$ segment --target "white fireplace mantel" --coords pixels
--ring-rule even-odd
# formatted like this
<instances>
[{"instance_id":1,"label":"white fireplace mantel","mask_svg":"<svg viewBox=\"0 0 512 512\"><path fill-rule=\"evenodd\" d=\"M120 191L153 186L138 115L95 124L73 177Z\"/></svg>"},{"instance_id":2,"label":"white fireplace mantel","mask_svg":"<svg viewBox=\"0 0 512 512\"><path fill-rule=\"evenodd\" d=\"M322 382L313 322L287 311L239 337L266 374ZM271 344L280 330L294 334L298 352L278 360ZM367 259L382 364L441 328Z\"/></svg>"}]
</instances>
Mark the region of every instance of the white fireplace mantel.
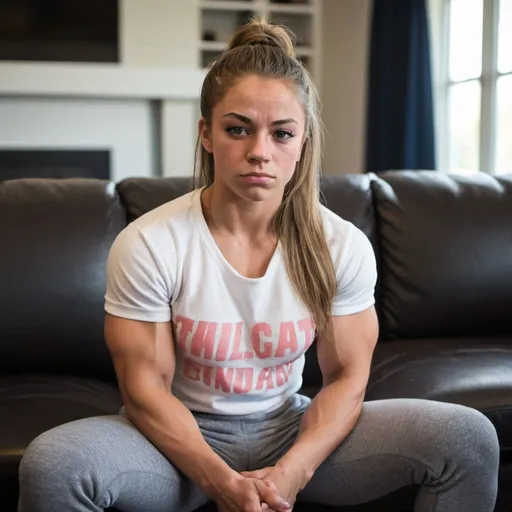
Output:
<instances>
[{"instance_id":1,"label":"white fireplace mantel","mask_svg":"<svg viewBox=\"0 0 512 512\"><path fill-rule=\"evenodd\" d=\"M202 69L133 68L120 65L58 64L13 62L0 64L0 95L62 96L77 97L157 99L166 100L195 100L199 98L201 85L205 75Z\"/></svg>"},{"instance_id":2,"label":"white fireplace mantel","mask_svg":"<svg viewBox=\"0 0 512 512\"><path fill-rule=\"evenodd\" d=\"M192 171L197 130L198 106L204 71L199 69L137 68L110 64L106 65L8 62L0 64L0 148L46 147L79 148L110 148L113 154L112 179L116 181L133 176L178 176L191 175Z\"/></svg>"}]
</instances>

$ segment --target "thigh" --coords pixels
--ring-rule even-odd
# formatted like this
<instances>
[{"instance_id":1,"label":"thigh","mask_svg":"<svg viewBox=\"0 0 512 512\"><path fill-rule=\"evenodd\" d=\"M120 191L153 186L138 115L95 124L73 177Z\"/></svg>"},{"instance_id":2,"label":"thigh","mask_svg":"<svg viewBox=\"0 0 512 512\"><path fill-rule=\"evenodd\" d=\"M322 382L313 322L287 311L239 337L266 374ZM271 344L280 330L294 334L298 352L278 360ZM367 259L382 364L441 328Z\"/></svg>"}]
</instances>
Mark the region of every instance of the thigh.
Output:
<instances>
[{"instance_id":1,"label":"thigh","mask_svg":"<svg viewBox=\"0 0 512 512\"><path fill-rule=\"evenodd\" d=\"M376 499L407 485L438 482L456 470L461 454L468 456L475 448L474 440L488 435L489 443L495 438L492 425L482 414L472 409L458 405L425 400L405 399L387 400L366 402L357 425L334 452L325 461L299 496L299 500L340 506L358 504ZM482 443L482 450L486 450L486 445Z\"/></svg>"},{"instance_id":2,"label":"thigh","mask_svg":"<svg viewBox=\"0 0 512 512\"><path fill-rule=\"evenodd\" d=\"M42 510L40 504L31 506L31 500L39 500L41 495L48 496L48 510L76 509L70 506L69 500L75 499L82 503L87 503L87 510L102 510L109 507L125 512L148 510L159 512L191 511L208 501L205 495L190 481L180 474L155 446L123 415L82 419L62 425L42 434L31 443L24 456L20 468L20 510Z\"/></svg>"}]
</instances>

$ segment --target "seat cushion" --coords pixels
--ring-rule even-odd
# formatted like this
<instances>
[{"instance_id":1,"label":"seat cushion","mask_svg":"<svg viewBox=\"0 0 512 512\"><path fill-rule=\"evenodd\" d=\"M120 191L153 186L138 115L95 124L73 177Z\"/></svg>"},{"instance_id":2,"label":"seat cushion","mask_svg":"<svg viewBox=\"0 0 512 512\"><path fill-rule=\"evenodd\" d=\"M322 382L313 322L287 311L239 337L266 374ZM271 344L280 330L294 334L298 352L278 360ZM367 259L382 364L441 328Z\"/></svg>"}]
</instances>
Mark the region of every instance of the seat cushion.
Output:
<instances>
[{"instance_id":1,"label":"seat cushion","mask_svg":"<svg viewBox=\"0 0 512 512\"><path fill-rule=\"evenodd\" d=\"M28 444L41 433L63 423L87 417L117 413L122 405L119 393L113 385L90 379L61 376L29 375L0 377L0 495L6 501L16 500L19 462Z\"/></svg>"},{"instance_id":2,"label":"seat cushion","mask_svg":"<svg viewBox=\"0 0 512 512\"><path fill-rule=\"evenodd\" d=\"M394 398L421 398L461 404L472 407L482 412L493 422L499 435L501 447L504 452L512 450L512 338L494 338L447 339L387 341L379 343L375 351L370 380L368 385L366 399L371 400Z\"/></svg>"}]
</instances>

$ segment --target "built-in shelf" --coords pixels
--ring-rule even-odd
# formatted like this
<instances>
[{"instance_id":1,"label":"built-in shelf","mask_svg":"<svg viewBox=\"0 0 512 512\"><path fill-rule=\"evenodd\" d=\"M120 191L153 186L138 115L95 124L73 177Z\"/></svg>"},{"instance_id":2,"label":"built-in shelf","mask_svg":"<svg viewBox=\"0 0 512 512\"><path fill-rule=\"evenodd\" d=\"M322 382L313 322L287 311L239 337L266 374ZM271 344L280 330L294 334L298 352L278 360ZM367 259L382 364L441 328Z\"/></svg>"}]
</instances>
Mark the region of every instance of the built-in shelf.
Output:
<instances>
[{"instance_id":1,"label":"built-in shelf","mask_svg":"<svg viewBox=\"0 0 512 512\"><path fill-rule=\"evenodd\" d=\"M198 45L201 65L204 69L225 49L229 40L236 29L250 18L254 16L259 16L272 22L287 26L297 36L296 54L310 69L314 76L318 75L320 50L319 46L320 0L308 0L286 3L276 2L269 0L201 0L199 4L201 11L201 39Z\"/></svg>"},{"instance_id":2,"label":"built-in shelf","mask_svg":"<svg viewBox=\"0 0 512 512\"><path fill-rule=\"evenodd\" d=\"M255 3L252 1L240 1L218 0L203 0L200 4L201 9L206 10L236 11L246 11L254 9Z\"/></svg>"},{"instance_id":3,"label":"built-in shelf","mask_svg":"<svg viewBox=\"0 0 512 512\"><path fill-rule=\"evenodd\" d=\"M224 51L227 47L227 43L218 41L201 41L200 46L201 51L208 52L220 52ZM305 47L297 46L295 49L297 57L310 57L313 55L313 51L310 47Z\"/></svg>"},{"instance_id":4,"label":"built-in shelf","mask_svg":"<svg viewBox=\"0 0 512 512\"><path fill-rule=\"evenodd\" d=\"M312 5L292 4L268 4L268 11L272 13L280 13L303 14L308 14L312 15L314 13L314 9Z\"/></svg>"}]
</instances>

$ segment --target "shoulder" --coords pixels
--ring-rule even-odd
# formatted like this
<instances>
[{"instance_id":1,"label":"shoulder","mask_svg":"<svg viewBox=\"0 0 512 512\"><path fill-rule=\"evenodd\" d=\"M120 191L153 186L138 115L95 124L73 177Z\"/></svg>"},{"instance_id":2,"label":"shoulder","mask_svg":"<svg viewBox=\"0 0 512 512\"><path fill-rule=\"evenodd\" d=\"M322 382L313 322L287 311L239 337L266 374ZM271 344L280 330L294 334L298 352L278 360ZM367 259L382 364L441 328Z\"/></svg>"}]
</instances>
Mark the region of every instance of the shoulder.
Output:
<instances>
[{"instance_id":1,"label":"shoulder","mask_svg":"<svg viewBox=\"0 0 512 512\"><path fill-rule=\"evenodd\" d=\"M333 212L322 206L321 212L327 244L331 253L334 268L336 276L336 294L333 301L332 310L332 315L345 315L357 313L366 309L374 304L374 294L377 277L377 269L375 253L369 239L364 232L351 222L341 218Z\"/></svg>"},{"instance_id":2,"label":"shoulder","mask_svg":"<svg viewBox=\"0 0 512 512\"><path fill-rule=\"evenodd\" d=\"M145 236L148 237L158 236L163 231L169 230L170 227L183 228L192 221L193 210L200 193L200 189L197 189L157 207L131 222L130 226Z\"/></svg>"},{"instance_id":3,"label":"shoulder","mask_svg":"<svg viewBox=\"0 0 512 512\"><path fill-rule=\"evenodd\" d=\"M113 245L122 245L126 249L135 248L144 244L150 250L159 252L162 250L168 253L169 249L175 250L175 244L192 232L191 227L193 220L193 212L196 196L201 191L195 190L157 207L134 220L121 231Z\"/></svg>"},{"instance_id":4,"label":"shoulder","mask_svg":"<svg viewBox=\"0 0 512 512\"><path fill-rule=\"evenodd\" d=\"M176 281L176 257L177 245L193 235L192 229L194 201L198 199L195 191L154 209L130 223L118 234L111 247L107 263L107 286L105 300L105 311L120 317L149 321L168 321L170 317L169 303L175 291Z\"/></svg>"}]
</instances>

